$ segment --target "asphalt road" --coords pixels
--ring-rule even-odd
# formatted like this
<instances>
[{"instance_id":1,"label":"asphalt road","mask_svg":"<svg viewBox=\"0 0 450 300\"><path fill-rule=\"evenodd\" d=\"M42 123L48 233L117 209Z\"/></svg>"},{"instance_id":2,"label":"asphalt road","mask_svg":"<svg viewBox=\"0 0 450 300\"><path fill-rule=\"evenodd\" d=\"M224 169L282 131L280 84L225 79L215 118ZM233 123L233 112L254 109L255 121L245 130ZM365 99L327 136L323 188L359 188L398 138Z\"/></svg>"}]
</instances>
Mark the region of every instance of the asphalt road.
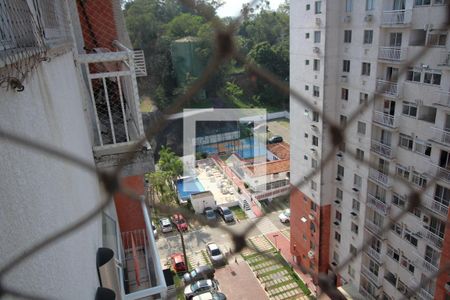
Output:
<instances>
[{"instance_id":1,"label":"asphalt road","mask_svg":"<svg viewBox=\"0 0 450 300\"><path fill-rule=\"evenodd\" d=\"M247 232L247 237L251 237L283 229L288 225L282 224L278 219L279 212L273 212L262 217L261 220L257 219L251 220L247 219L242 221L231 224L226 224L222 221L218 219L221 224L230 231L228 232L219 227L204 226L199 228L190 229L185 233L183 234L185 243L186 251L188 254L200 250L204 250L208 242L216 242L223 251L228 251L233 245L231 233L240 234ZM163 234L159 231L158 234L157 244L161 260L163 261L172 254L178 252L182 252L181 241L179 233L175 231L174 232ZM255 220L259 220L257 224L254 224ZM250 231L247 230L251 227Z\"/></svg>"}]
</instances>

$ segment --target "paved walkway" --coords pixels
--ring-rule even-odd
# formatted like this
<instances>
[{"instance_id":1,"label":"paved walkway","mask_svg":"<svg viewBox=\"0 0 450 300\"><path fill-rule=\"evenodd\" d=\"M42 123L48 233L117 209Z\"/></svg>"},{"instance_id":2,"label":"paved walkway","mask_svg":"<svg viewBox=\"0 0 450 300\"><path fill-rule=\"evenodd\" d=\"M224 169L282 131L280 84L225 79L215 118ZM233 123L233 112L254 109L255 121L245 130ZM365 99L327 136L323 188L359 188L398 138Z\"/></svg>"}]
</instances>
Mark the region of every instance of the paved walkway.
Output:
<instances>
[{"instance_id":1,"label":"paved walkway","mask_svg":"<svg viewBox=\"0 0 450 300\"><path fill-rule=\"evenodd\" d=\"M292 265L295 272L308 287L313 294L317 296L318 288L313 282L313 280L310 275L303 273L300 268L294 260L292 255L290 251L290 240L281 232L276 232L272 233L266 234L266 237L279 249L281 254L288 263ZM323 296L319 299L330 299L327 297L323 297Z\"/></svg>"},{"instance_id":2,"label":"paved walkway","mask_svg":"<svg viewBox=\"0 0 450 300\"><path fill-rule=\"evenodd\" d=\"M261 300L269 299L259 283L247 263L239 257L237 263L233 260L226 267L216 270L216 278L219 282L219 286L222 292L227 295L227 299L248 300L252 300L256 299Z\"/></svg>"}]
</instances>

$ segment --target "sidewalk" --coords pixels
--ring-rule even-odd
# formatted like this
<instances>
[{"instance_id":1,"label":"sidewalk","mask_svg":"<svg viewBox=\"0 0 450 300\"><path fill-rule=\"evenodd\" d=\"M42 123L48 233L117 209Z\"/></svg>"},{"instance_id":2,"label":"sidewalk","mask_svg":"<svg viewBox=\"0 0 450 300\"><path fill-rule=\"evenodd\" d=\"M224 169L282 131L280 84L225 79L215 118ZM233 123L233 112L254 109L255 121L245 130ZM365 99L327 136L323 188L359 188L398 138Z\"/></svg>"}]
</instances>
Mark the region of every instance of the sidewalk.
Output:
<instances>
[{"instance_id":1,"label":"sidewalk","mask_svg":"<svg viewBox=\"0 0 450 300\"><path fill-rule=\"evenodd\" d=\"M317 295L318 289L313 282L313 280L310 275L302 273L302 272L297 264L293 259L293 256L290 251L290 240L283 235L281 231L269 233L265 235L268 240L276 247L280 250L280 253L283 257L293 268L295 272L299 277L309 288L313 295ZM330 299L322 295L320 299Z\"/></svg>"}]
</instances>

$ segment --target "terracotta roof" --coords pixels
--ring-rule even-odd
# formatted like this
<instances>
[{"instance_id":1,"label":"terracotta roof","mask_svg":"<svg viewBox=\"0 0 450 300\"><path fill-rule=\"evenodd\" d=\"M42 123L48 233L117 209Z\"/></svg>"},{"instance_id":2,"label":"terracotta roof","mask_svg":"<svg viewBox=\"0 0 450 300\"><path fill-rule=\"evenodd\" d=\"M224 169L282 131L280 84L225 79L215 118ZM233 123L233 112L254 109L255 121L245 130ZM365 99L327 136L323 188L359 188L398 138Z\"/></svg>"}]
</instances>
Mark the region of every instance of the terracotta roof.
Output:
<instances>
[{"instance_id":1,"label":"terracotta roof","mask_svg":"<svg viewBox=\"0 0 450 300\"><path fill-rule=\"evenodd\" d=\"M290 162L287 158L283 160L278 160L251 166L247 166L247 168L249 175L253 177L256 176L263 176L263 175L279 173L284 172L288 172L290 169Z\"/></svg>"},{"instance_id":2,"label":"terracotta roof","mask_svg":"<svg viewBox=\"0 0 450 300\"><path fill-rule=\"evenodd\" d=\"M280 143L272 144L268 144L266 148L280 159L289 159L290 157L290 148L289 144L285 143L286 142L282 142Z\"/></svg>"}]
</instances>

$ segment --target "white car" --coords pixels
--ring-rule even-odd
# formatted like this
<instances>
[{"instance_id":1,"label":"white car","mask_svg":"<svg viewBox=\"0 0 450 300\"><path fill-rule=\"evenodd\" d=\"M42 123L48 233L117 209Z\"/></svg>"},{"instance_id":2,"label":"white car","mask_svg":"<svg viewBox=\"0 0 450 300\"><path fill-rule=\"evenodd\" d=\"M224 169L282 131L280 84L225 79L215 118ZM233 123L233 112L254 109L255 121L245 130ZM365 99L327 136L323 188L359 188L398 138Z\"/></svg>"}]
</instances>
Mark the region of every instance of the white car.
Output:
<instances>
[{"instance_id":1,"label":"white car","mask_svg":"<svg viewBox=\"0 0 450 300\"><path fill-rule=\"evenodd\" d=\"M192 300L226 300L226 296L222 293L218 292L205 292L207 293L200 294L192 298Z\"/></svg>"},{"instance_id":2,"label":"white car","mask_svg":"<svg viewBox=\"0 0 450 300\"><path fill-rule=\"evenodd\" d=\"M161 230L161 232L165 233L170 232L173 230L172 224L169 218L161 218L159 221L160 226Z\"/></svg>"},{"instance_id":3,"label":"white car","mask_svg":"<svg viewBox=\"0 0 450 300\"><path fill-rule=\"evenodd\" d=\"M194 296L200 294L210 291L216 291L218 290L218 286L216 282L216 281L208 279L206 280L201 280L191 284L187 285L184 290L184 294L186 298L186 299L190 299Z\"/></svg>"},{"instance_id":4,"label":"white car","mask_svg":"<svg viewBox=\"0 0 450 300\"><path fill-rule=\"evenodd\" d=\"M279 215L279 219L281 223L286 223L290 222L290 209L287 209L285 210L281 213Z\"/></svg>"},{"instance_id":5,"label":"white car","mask_svg":"<svg viewBox=\"0 0 450 300\"><path fill-rule=\"evenodd\" d=\"M214 243L208 243L206 248L208 256L209 256L213 265L222 264L225 262L224 256L222 252L218 246Z\"/></svg>"}]
</instances>

